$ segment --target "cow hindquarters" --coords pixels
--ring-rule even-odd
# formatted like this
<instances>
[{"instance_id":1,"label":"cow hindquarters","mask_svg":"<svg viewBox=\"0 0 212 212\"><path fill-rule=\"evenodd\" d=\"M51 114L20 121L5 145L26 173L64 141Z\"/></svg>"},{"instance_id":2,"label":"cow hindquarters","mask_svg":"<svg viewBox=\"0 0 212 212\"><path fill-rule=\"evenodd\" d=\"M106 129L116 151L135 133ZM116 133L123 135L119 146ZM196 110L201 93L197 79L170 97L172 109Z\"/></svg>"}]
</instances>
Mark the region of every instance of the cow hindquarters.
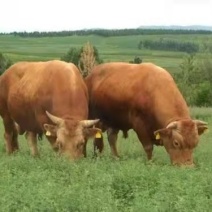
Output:
<instances>
[{"instance_id":1,"label":"cow hindquarters","mask_svg":"<svg viewBox=\"0 0 212 212\"><path fill-rule=\"evenodd\" d=\"M4 117L3 115L3 120L5 131L4 135L6 146L6 150L8 154L10 154L19 149L18 142L18 138L17 140L18 135L17 130L15 126L15 124L14 122L9 115L5 115Z\"/></svg>"}]
</instances>

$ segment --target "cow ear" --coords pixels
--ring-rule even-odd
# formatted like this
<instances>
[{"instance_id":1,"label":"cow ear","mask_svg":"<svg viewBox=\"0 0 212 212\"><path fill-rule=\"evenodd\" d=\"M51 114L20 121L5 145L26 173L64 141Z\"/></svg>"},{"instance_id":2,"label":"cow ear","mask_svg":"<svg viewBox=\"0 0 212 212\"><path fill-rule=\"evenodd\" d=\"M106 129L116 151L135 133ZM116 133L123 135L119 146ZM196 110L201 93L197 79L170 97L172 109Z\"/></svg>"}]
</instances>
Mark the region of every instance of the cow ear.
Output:
<instances>
[{"instance_id":1,"label":"cow ear","mask_svg":"<svg viewBox=\"0 0 212 212\"><path fill-rule=\"evenodd\" d=\"M101 129L97 128L85 128L84 130L83 128L83 133L86 138L94 137L97 138L101 138L102 137L102 133Z\"/></svg>"},{"instance_id":2,"label":"cow ear","mask_svg":"<svg viewBox=\"0 0 212 212\"><path fill-rule=\"evenodd\" d=\"M206 122L198 120L194 120L194 121L196 125L198 130L198 134L200 135L204 133L208 128L207 126L208 124Z\"/></svg>"},{"instance_id":3,"label":"cow ear","mask_svg":"<svg viewBox=\"0 0 212 212\"><path fill-rule=\"evenodd\" d=\"M160 141L160 144L163 144L163 139L166 138L170 137L172 134L172 129L168 128L163 128L165 129L161 129L154 132L155 138L155 139Z\"/></svg>"},{"instance_id":4,"label":"cow ear","mask_svg":"<svg viewBox=\"0 0 212 212\"><path fill-rule=\"evenodd\" d=\"M207 131L208 129L208 127L206 126L198 126L198 134L200 135Z\"/></svg>"},{"instance_id":5,"label":"cow ear","mask_svg":"<svg viewBox=\"0 0 212 212\"><path fill-rule=\"evenodd\" d=\"M57 126L48 124L44 124L44 128L46 131L45 135L46 133L46 136L56 136L57 128Z\"/></svg>"}]
</instances>

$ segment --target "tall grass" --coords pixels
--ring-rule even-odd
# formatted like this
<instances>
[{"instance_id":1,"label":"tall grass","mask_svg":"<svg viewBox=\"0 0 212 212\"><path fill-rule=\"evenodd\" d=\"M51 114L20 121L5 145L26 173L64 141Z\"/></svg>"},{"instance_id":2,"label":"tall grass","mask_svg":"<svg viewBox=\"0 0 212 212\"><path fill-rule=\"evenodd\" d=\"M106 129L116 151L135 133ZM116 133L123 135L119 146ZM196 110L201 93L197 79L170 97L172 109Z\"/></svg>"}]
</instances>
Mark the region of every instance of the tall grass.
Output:
<instances>
[{"instance_id":1,"label":"tall grass","mask_svg":"<svg viewBox=\"0 0 212 212\"><path fill-rule=\"evenodd\" d=\"M30 155L28 146L24 138L20 136L20 151L12 155L8 156L5 152L3 140L3 127L1 123L0 128L1 135L0 152L0 211L76 211L94 212L95 211L115 212L122 211L131 211L135 212L140 211L148 212L157 211L183 212L187 211L200 212L210 212L212 207L212 144L210 140L212 135L210 130L205 134L201 136L201 140L194 153L194 157L197 164L195 168L180 168L171 166L168 156L163 147L155 147L153 160L150 164L146 159L143 149L134 132L130 130L130 137L126 140L119 134L118 147L121 157L118 161L111 157L109 146L105 139L105 151L101 157L93 158L92 141L88 142L88 157L74 162L72 162L65 158L54 153L46 140L39 141L40 157L34 158ZM209 122L209 128L212 128L212 117L211 108L191 108L192 117L199 117Z\"/></svg>"}]
</instances>

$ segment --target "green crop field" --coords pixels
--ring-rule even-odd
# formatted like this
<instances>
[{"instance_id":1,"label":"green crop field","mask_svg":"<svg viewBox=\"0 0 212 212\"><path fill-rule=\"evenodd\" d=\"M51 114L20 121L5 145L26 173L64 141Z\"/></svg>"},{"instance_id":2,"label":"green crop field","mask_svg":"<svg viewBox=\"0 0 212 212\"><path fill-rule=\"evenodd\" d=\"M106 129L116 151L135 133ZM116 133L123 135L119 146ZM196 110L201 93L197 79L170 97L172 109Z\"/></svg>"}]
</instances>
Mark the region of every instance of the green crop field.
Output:
<instances>
[{"instance_id":1,"label":"green crop field","mask_svg":"<svg viewBox=\"0 0 212 212\"><path fill-rule=\"evenodd\" d=\"M20 136L20 151L12 155L8 156L5 151L3 139L3 127L1 123L0 128L1 132L0 155L0 211L27 211L69 211L90 212L98 211L112 212L125 211L160 212L158 211L177 212L210 212L212 207L212 162L211 157L212 153L211 130L201 136L200 142L194 153L194 157L196 164L196 168L175 167L170 165L168 156L163 147L155 147L154 152L154 158L151 163L146 160L145 154L134 132L130 131L130 136L128 140L122 139L121 133L119 136L118 147L121 157L118 161L111 157L109 146L105 139L105 150L102 157L93 158L92 140L89 141L87 152L89 157L73 162L70 161L64 157L58 155L51 150L50 146L46 140L39 141L40 158L33 158L30 154L29 149L25 139ZM208 122L211 129L212 126L212 108L190 108L194 118L197 118Z\"/></svg>"},{"instance_id":2,"label":"green crop field","mask_svg":"<svg viewBox=\"0 0 212 212\"><path fill-rule=\"evenodd\" d=\"M105 62L112 61L127 61L133 60L136 55L142 58L144 62L153 62L157 64L166 68L171 71L177 71L182 60L185 55L184 52L156 51L145 49L139 50L138 45L141 40L154 40L167 39L177 41L182 41L184 42L191 41L195 43L202 44L206 42L212 43L212 38L210 35L192 34L186 35L139 35L125 36L103 37L95 35L83 36L52 37L45 37L37 38L29 37L25 38L17 36L11 35L0 35L0 52L8 56L14 62L22 60L29 60L37 61L42 60L59 59L64 54L72 47L81 48L85 43L89 41L92 45L96 46L99 52L100 56Z\"/></svg>"}]
</instances>

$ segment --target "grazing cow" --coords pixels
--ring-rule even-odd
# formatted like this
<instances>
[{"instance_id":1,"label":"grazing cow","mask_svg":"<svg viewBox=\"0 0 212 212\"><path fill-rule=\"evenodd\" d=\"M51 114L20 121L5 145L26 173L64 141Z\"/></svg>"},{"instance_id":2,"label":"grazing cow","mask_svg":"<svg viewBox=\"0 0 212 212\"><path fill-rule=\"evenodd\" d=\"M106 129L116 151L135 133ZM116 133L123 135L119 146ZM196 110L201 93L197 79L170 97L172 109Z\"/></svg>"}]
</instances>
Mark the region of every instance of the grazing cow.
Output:
<instances>
[{"instance_id":1,"label":"grazing cow","mask_svg":"<svg viewBox=\"0 0 212 212\"><path fill-rule=\"evenodd\" d=\"M192 120L189 114L189 109L184 99L170 74L162 68L150 63L136 64L132 64L117 62L112 62L99 65L95 67L90 75L85 79L88 89L90 101L90 109L91 117L99 118L107 126L111 128L108 137L112 152L116 156L118 156L116 144L118 130L122 130L126 137L128 129L133 129L136 133L145 150L148 159L152 159L153 145L163 145L168 153L173 164L182 164L193 165L193 159L192 154L193 150L197 145L199 141L199 135L203 133L207 128L207 123L197 120Z\"/></svg>"},{"instance_id":2,"label":"grazing cow","mask_svg":"<svg viewBox=\"0 0 212 212\"><path fill-rule=\"evenodd\" d=\"M38 154L37 145L37 137L45 133L50 143L54 149L59 149L60 152L65 153L72 158L78 158L86 154L86 142L88 137L93 135L100 130L96 128L89 128L99 121L97 120L87 120L88 116L88 94L86 86L81 76L79 71L74 64L55 60L44 62L20 62L15 64L3 73L0 79L0 114L3 120L5 131L4 137L5 137L7 153L11 153L18 149L17 134L26 132L27 139L31 145L33 155Z\"/></svg>"}]
</instances>

